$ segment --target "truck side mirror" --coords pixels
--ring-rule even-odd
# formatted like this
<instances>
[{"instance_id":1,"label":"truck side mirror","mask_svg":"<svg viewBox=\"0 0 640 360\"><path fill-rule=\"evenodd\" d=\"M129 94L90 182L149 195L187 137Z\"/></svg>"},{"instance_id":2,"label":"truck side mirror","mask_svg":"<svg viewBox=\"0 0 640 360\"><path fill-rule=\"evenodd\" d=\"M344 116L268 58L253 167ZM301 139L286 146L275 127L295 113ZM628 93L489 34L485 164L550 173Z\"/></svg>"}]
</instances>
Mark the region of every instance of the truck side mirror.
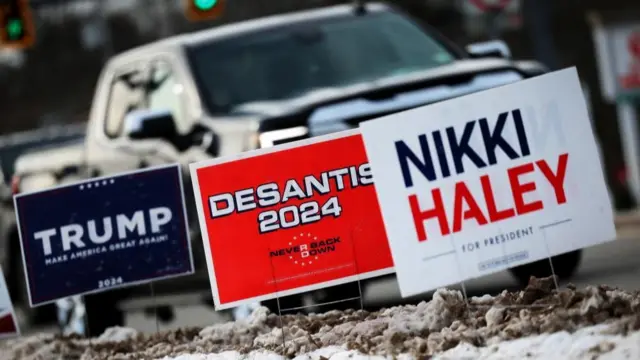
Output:
<instances>
[{"instance_id":1,"label":"truck side mirror","mask_svg":"<svg viewBox=\"0 0 640 360\"><path fill-rule=\"evenodd\" d=\"M511 59L511 52L509 47L504 41L500 40L493 40L484 42L473 43L466 46L466 50L472 58L496 58Z\"/></svg>"},{"instance_id":2,"label":"truck side mirror","mask_svg":"<svg viewBox=\"0 0 640 360\"><path fill-rule=\"evenodd\" d=\"M174 118L170 110L156 110L143 109L131 111L124 118L124 132L132 139L163 139L172 143L178 134Z\"/></svg>"}]
</instances>

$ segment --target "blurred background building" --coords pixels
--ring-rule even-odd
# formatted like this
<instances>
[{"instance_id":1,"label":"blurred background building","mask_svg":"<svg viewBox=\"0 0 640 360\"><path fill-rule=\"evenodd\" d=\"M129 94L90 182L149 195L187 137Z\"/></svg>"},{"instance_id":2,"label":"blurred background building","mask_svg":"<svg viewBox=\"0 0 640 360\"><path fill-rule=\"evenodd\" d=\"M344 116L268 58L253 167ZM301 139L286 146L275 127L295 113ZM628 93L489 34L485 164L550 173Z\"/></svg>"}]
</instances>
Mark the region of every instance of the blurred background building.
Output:
<instances>
[{"instance_id":1,"label":"blurred background building","mask_svg":"<svg viewBox=\"0 0 640 360\"><path fill-rule=\"evenodd\" d=\"M171 35L255 17L345 2L336 0L228 0L223 17L213 21L191 22L185 17L182 0L30 0L37 29L36 43L26 51L0 50L0 134L32 129L50 124L79 123L86 119L98 74L103 64L111 55L141 44ZM605 19L609 23L640 8L637 0L522 0L393 0L392 3L408 11L415 17L427 22L459 45L499 37L508 43L515 58L536 59L553 69L576 65L589 92L590 106L602 145L609 179L614 185L625 181L623 147L617 120L620 112L638 107L633 103L622 109L611 99L603 95L596 47L594 43L594 19ZM636 181L640 184L640 170L636 170ZM627 159L634 148L627 145ZM640 197L640 185L634 190Z\"/></svg>"}]
</instances>

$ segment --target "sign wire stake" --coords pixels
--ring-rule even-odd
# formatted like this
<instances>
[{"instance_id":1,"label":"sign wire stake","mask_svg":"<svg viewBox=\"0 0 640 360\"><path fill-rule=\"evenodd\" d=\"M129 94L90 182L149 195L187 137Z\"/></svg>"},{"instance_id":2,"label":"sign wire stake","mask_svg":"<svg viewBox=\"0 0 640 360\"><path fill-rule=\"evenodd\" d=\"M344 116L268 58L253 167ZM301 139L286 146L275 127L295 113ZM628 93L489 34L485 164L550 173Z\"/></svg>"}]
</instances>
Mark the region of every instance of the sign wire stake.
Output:
<instances>
[{"instance_id":1,"label":"sign wire stake","mask_svg":"<svg viewBox=\"0 0 640 360\"><path fill-rule=\"evenodd\" d=\"M76 314L77 310L80 306L84 306L85 310L83 318L84 329L83 329L88 339L91 339L91 335L89 323L88 313L86 310L86 300L85 302L86 297L84 296L79 296L75 297L70 298L73 302L73 306L72 311L69 315L70 319ZM77 300L78 301L73 301L73 300ZM64 335L64 331L63 329L63 333Z\"/></svg>"},{"instance_id":2,"label":"sign wire stake","mask_svg":"<svg viewBox=\"0 0 640 360\"><path fill-rule=\"evenodd\" d=\"M546 233L546 229L542 228L544 242L545 248L547 252L547 256L549 263L556 291L560 291L559 283L558 282L558 278L555 272L555 271L551 255L551 251L550 251L547 239Z\"/></svg>"},{"instance_id":3,"label":"sign wire stake","mask_svg":"<svg viewBox=\"0 0 640 360\"><path fill-rule=\"evenodd\" d=\"M153 281L152 280L149 284L150 288L151 296L153 300L154 314L156 329L156 333L159 333L160 331L157 301L153 285Z\"/></svg>"},{"instance_id":4,"label":"sign wire stake","mask_svg":"<svg viewBox=\"0 0 640 360\"><path fill-rule=\"evenodd\" d=\"M357 282L359 295L360 305L360 310L363 311L364 309L364 300L362 292L361 282L359 269L357 263L357 261L356 250L354 242L355 237L354 235L356 227L351 226L350 240L352 247L352 252L355 270L355 271L357 278Z\"/></svg>"},{"instance_id":5,"label":"sign wire stake","mask_svg":"<svg viewBox=\"0 0 640 360\"><path fill-rule=\"evenodd\" d=\"M466 281L462 280L458 283L460 285L463 298L465 305L465 311L468 319L471 317L471 308L470 310L471 305L468 298L467 293L465 282ZM458 254L457 245L455 241L455 235L451 235L452 242L454 246L454 254L459 273L462 275L462 270Z\"/></svg>"},{"instance_id":6,"label":"sign wire stake","mask_svg":"<svg viewBox=\"0 0 640 360\"><path fill-rule=\"evenodd\" d=\"M360 278L359 280L359 277L357 282L358 284L359 297L360 303L360 309L363 310L364 310L364 301L362 291Z\"/></svg>"},{"instance_id":7,"label":"sign wire stake","mask_svg":"<svg viewBox=\"0 0 640 360\"><path fill-rule=\"evenodd\" d=\"M285 327L284 322L282 314L282 309L280 305L280 298L278 286L278 282L277 280L272 257L269 255L269 260L273 282L275 288L276 298L275 296L277 310L278 312L278 317L282 334L282 356L286 358L286 348ZM269 254L270 254L272 250L269 244Z\"/></svg>"},{"instance_id":8,"label":"sign wire stake","mask_svg":"<svg viewBox=\"0 0 640 360\"><path fill-rule=\"evenodd\" d=\"M354 228L351 226L351 232L349 235L352 247L352 255L354 270L355 275L356 273L358 292L358 296L351 297L335 300L331 300L319 303L315 303L311 305L306 305L288 308L282 308L280 302L280 298L276 273L273 262L273 260L270 256L270 265L275 288L276 298L275 297L279 320L282 333L282 338L283 350L282 355L286 357L286 333L285 335L286 328L283 316L283 312L302 310L311 307L320 307L359 300L360 310L364 311L364 299L362 291L361 279L359 275L354 242L353 241L354 235L353 237ZM303 294L299 294L297 295L290 295L293 296L299 296Z\"/></svg>"},{"instance_id":9,"label":"sign wire stake","mask_svg":"<svg viewBox=\"0 0 640 360\"><path fill-rule=\"evenodd\" d=\"M286 357L286 345L285 332L285 328L280 305L279 294L276 298L276 302L278 310L278 316L282 333L282 344L283 346L282 351L282 355Z\"/></svg>"},{"instance_id":10,"label":"sign wire stake","mask_svg":"<svg viewBox=\"0 0 640 360\"><path fill-rule=\"evenodd\" d=\"M462 282L459 282L460 288L461 286L461 291L464 299L467 304L469 304L468 299L465 282L464 281L460 281Z\"/></svg>"}]
</instances>

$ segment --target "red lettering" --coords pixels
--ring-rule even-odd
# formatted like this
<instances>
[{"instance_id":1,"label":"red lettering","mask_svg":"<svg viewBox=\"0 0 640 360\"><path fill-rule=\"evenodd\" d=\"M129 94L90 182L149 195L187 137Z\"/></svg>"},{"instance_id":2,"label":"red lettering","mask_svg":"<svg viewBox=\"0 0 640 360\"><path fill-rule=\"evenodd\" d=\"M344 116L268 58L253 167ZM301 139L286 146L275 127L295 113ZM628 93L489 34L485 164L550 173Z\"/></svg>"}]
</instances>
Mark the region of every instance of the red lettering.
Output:
<instances>
[{"instance_id":1,"label":"red lettering","mask_svg":"<svg viewBox=\"0 0 640 360\"><path fill-rule=\"evenodd\" d=\"M424 222L433 218L437 218L442 235L448 235L450 231L440 189L435 188L431 190L434 204L434 208L422 211L420 207L417 196L414 194L408 197L416 231L420 242L428 240Z\"/></svg>"},{"instance_id":2,"label":"red lettering","mask_svg":"<svg viewBox=\"0 0 640 360\"><path fill-rule=\"evenodd\" d=\"M490 179L488 175L483 175L480 179L483 191L484 196L487 204L487 208L490 221L494 222L510 218L515 216L515 210L512 208L502 210L498 210L496 202L491 184Z\"/></svg>"},{"instance_id":3,"label":"red lettering","mask_svg":"<svg viewBox=\"0 0 640 360\"><path fill-rule=\"evenodd\" d=\"M544 207L542 201L535 201L527 204L524 200L524 194L536 190L536 185L534 182L520 183L519 175L520 176L534 171L534 166L532 162L511 168L507 171L509 180L511 187L517 214L520 215L543 209Z\"/></svg>"},{"instance_id":4,"label":"red lettering","mask_svg":"<svg viewBox=\"0 0 640 360\"><path fill-rule=\"evenodd\" d=\"M416 193L408 197L409 203L419 242L427 241L428 237L425 222L431 220L437 220L439 225L442 236L462 231L463 225L466 220L475 220L480 226L544 209L544 203L540 200L526 202L524 196L537 190L537 184L533 181L526 182L520 177L534 172L538 167L554 190L558 205L567 202L564 185L568 162L568 153L559 155L557 169L552 169L544 159L514 167L507 170L507 175L510 184L514 205L503 209L498 209L493 187L489 175L480 176L480 181L487 208L487 215L483 211L464 181L456 182L454 191L453 220L449 225L442 195L440 189L431 189L431 194L433 201L433 207L425 210L421 209Z\"/></svg>"},{"instance_id":5,"label":"red lettering","mask_svg":"<svg viewBox=\"0 0 640 360\"><path fill-rule=\"evenodd\" d=\"M536 161L536 164L546 178L552 186L554 190L556 198L558 204L564 204L566 201L566 196L564 186L564 181L566 173L567 164L568 160L568 154L564 153L559 156L558 164L558 168L554 175L553 172L546 161L542 160Z\"/></svg>"},{"instance_id":6,"label":"red lettering","mask_svg":"<svg viewBox=\"0 0 640 360\"><path fill-rule=\"evenodd\" d=\"M468 188L464 182L458 182L455 187L454 204L454 209L453 232L459 232L462 227L462 220L475 219L479 225L483 225L487 223L487 221L480 208ZM465 211L463 211L465 202L469 208Z\"/></svg>"}]
</instances>

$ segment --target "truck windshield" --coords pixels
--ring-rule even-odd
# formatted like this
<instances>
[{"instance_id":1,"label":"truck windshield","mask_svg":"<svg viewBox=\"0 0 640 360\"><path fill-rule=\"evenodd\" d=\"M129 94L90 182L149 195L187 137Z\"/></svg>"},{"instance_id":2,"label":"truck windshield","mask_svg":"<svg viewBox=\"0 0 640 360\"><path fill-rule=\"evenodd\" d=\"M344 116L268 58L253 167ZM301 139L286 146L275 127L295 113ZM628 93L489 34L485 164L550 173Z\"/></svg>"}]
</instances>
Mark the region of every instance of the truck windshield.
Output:
<instances>
[{"instance_id":1,"label":"truck windshield","mask_svg":"<svg viewBox=\"0 0 640 360\"><path fill-rule=\"evenodd\" d=\"M452 62L456 55L407 18L395 12L380 12L357 17L349 16L286 26L267 31L253 33L197 45L187 48L187 54L204 102L211 114L228 114L246 103L292 99L318 89L341 87L439 66Z\"/></svg>"}]
</instances>

